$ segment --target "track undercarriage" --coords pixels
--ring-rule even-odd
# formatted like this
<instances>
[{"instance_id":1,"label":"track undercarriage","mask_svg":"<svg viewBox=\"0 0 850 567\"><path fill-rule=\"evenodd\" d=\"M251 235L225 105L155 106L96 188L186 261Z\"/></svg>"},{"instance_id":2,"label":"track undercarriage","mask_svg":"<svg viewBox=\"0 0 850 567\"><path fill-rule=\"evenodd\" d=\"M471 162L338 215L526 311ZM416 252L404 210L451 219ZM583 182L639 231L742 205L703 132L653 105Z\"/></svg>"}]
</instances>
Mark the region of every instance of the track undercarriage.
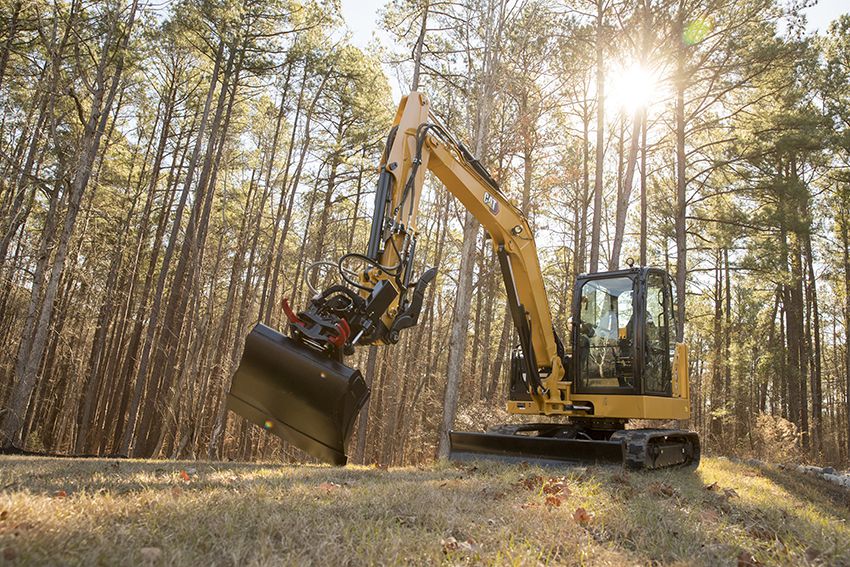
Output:
<instances>
[{"instance_id":1,"label":"track undercarriage","mask_svg":"<svg viewBox=\"0 0 850 567\"><path fill-rule=\"evenodd\" d=\"M517 425L503 425L492 428L486 432L450 432L451 445L449 459L455 461L488 460L516 463L521 462L551 466L562 466L566 464L603 464L620 465L631 470L650 470L668 468L697 468L700 458L700 445L698 435L692 431L664 429L593 429L581 424L534 423Z\"/></svg>"}]
</instances>

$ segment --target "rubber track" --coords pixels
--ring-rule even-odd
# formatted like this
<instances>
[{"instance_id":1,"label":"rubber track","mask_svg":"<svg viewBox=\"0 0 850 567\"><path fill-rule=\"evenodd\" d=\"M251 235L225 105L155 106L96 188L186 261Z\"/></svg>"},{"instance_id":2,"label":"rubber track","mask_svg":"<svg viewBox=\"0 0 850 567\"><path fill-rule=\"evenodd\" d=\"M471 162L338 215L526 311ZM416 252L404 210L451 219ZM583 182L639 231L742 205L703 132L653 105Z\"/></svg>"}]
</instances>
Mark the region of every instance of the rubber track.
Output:
<instances>
[{"instance_id":1,"label":"rubber track","mask_svg":"<svg viewBox=\"0 0 850 567\"><path fill-rule=\"evenodd\" d=\"M624 444L624 467L631 470L655 470L665 468L687 468L696 469L700 461L700 445L698 435L693 432L685 430L643 429L639 430L625 430L616 432L612 435L611 440L622 440ZM671 438L680 437L682 442L690 445L689 452L686 448L686 454L690 453L690 459L682 463L664 467L657 467L652 465L649 449L653 441Z\"/></svg>"}]
</instances>

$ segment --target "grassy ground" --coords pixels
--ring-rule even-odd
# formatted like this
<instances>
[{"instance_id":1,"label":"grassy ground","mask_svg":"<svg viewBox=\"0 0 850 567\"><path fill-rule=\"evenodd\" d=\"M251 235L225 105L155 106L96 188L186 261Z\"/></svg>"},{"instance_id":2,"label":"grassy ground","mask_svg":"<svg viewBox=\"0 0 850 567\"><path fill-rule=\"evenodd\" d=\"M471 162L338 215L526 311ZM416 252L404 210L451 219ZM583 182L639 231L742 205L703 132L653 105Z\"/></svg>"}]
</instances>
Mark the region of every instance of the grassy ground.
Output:
<instances>
[{"instance_id":1,"label":"grassy ground","mask_svg":"<svg viewBox=\"0 0 850 567\"><path fill-rule=\"evenodd\" d=\"M0 457L0 563L16 565L69 564L243 565L486 564L526 565L571 564L610 565L650 564L753 565L850 565L850 494L821 481L773 468L760 468L707 458L696 473L676 472L628 474L612 468L548 470L486 463L462 466L443 464L427 468L382 469L152 461L85 460Z\"/></svg>"}]
</instances>

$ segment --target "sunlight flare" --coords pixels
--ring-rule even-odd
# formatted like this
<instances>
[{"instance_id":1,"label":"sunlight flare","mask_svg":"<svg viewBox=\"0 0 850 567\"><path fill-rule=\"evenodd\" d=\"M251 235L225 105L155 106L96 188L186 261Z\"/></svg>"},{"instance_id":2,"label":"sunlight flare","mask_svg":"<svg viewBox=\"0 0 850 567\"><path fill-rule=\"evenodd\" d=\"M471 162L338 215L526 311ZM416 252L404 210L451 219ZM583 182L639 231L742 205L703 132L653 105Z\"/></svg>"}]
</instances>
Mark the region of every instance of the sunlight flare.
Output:
<instances>
[{"instance_id":1,"label":"sunlight flare","mask_svg":"<svg viewBox=\"0 0 850 567\"><path fill-rule=\"evenodd\" d=\"M656 71L638 62L632 62L614 67L609 74L608 83L608 105L613 109L621 111L627 114L632 114L636 111L650 106L662 98L662 92L660 76Z\"/></svg>"}]
</instances>

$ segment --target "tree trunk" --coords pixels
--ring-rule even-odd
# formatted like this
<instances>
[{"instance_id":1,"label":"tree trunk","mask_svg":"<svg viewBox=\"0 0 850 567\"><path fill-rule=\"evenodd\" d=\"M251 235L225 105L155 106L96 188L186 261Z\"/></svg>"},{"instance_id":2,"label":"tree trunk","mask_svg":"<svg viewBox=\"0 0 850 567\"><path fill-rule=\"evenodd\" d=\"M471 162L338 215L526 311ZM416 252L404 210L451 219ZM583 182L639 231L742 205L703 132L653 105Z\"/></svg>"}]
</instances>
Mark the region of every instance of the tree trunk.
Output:
<instances>
[{"instance_id":1,"label":"tree trunk","mask_svg":"<svg viewBox=\"0 0 850 567\"><path fill-rule=\"evenodd\" d=\"M847 439L846 446L847 455L850 456L850 332L846 331L850 328L850 231L848 227L850 212L847 207L846 196L842 195L842 199L840 211L841 215L839 225L842 244L842 261L844 290L844 301L843 310L845 334L844 355L844 373L845 389L844 396Z\"/></svg>"},{"instance_id":2,"label":"tree trunk","mask_svg":"<svg viewBox=\"0 0 850 567\"><path fill-rule=\"evenodd\" d=\"M427 22L429 11L430 0L422 0L422 12L420 28L414 48L414 62L413 76L411 84L411 91L419 91L421 63L422 54L427 28Z\"/></svg>"},{"instance_id":3,"label":"tree trunk","mask_svg":"<svg viewBox=\"0 0 850 567\"><path fill-rule=\"evenodd\" d=\"M675 132L676 154L676 191L675 214L676 264L676 300L677 306L676 329L676 342L683 342L686 315L687 249L686 216L687 212L686 193L686 168L685 133L686 128L685 115L685 92L687 77L685 66L686 55L684 42L678 41L678 47L676 51L676 67L674 84L675 94ZM680 4L678 10L674 37L681 37L684 29L684 7Z\"/></svg>"},{"instance_id":4,"label":"tree trunk","mask_svg":"<svg viewBox=\"0 0 850 567\"><path fill-rule=\"evenodd\" d=\"M642 119L642 113L636 111L634 115L624 177L622 181L616 204L615 234L612 246L612 253L608 267L609 271L619 270L621 253L625 232L625 225L633 186L633 182L640 136Z\"/></svg>"},{"instance_id":5,"label":"tree trunk","mask_svg":"<svg viewBox=\"0 0 850 567\"><path fill-rule=\"evenodd\" d=\"M443 414L439 432L438 458L447 458L449 450L449 433L454 423L460 390L467 341L475 256L479 223L470 213L466 211L463 232L463 239L454 312L450 328L446 387L444 395ZM482 52L483 64L480 96L477 98L474 152L483 162L487 147L492 100L496 89L495 78L498 68L503 27L505 23L505 6L503 0L487 4L485 40Z\"/></svg>"},{"instance_id":6,"label":"tree trunk","mask_svg":"<svg viewBox=\"0 0 850 567\"><path fill-rule=\"evenodd\" d=\"M12 6L12 12L9 18L8 24L5 31L7 35L6 41L0 54L0 87L2 87L6 72L6 69L16 34L19 17L23 2L20 0L16 0Z\"/></svg>"},{"instance_id":7,"label":"tree trunk","mask_svg":"<svg viewBox=\"0 0 850 567\"><path fill-rule=\"evenodd\" d=\"M723 265L722 261L723 253L721 249L716 249L715 254L715 272L713 340L711 399L711 406L712 412L710 426L712 444L718 447L722 446L724 434L724 416L727 402L723 390L723 374L722 369L724 365L722 346L724 281Z\"/></svg>"},{"instance_id":8,"label":"tree trunk","mask_svg":"<svg viewBox=\"0 0 850 567\"><path fill-rule=\"evenodd\" d=\"M598 271L601 246L601 224L603 191L605 114L604 100L605 94L605 68L603 35L605 10L605 0L596 0L596 17L596 123L595 173L594 182L593 205L593 215L591 233L591 246L589 272L594 274Z\"/></svg>"}]
</instances>

